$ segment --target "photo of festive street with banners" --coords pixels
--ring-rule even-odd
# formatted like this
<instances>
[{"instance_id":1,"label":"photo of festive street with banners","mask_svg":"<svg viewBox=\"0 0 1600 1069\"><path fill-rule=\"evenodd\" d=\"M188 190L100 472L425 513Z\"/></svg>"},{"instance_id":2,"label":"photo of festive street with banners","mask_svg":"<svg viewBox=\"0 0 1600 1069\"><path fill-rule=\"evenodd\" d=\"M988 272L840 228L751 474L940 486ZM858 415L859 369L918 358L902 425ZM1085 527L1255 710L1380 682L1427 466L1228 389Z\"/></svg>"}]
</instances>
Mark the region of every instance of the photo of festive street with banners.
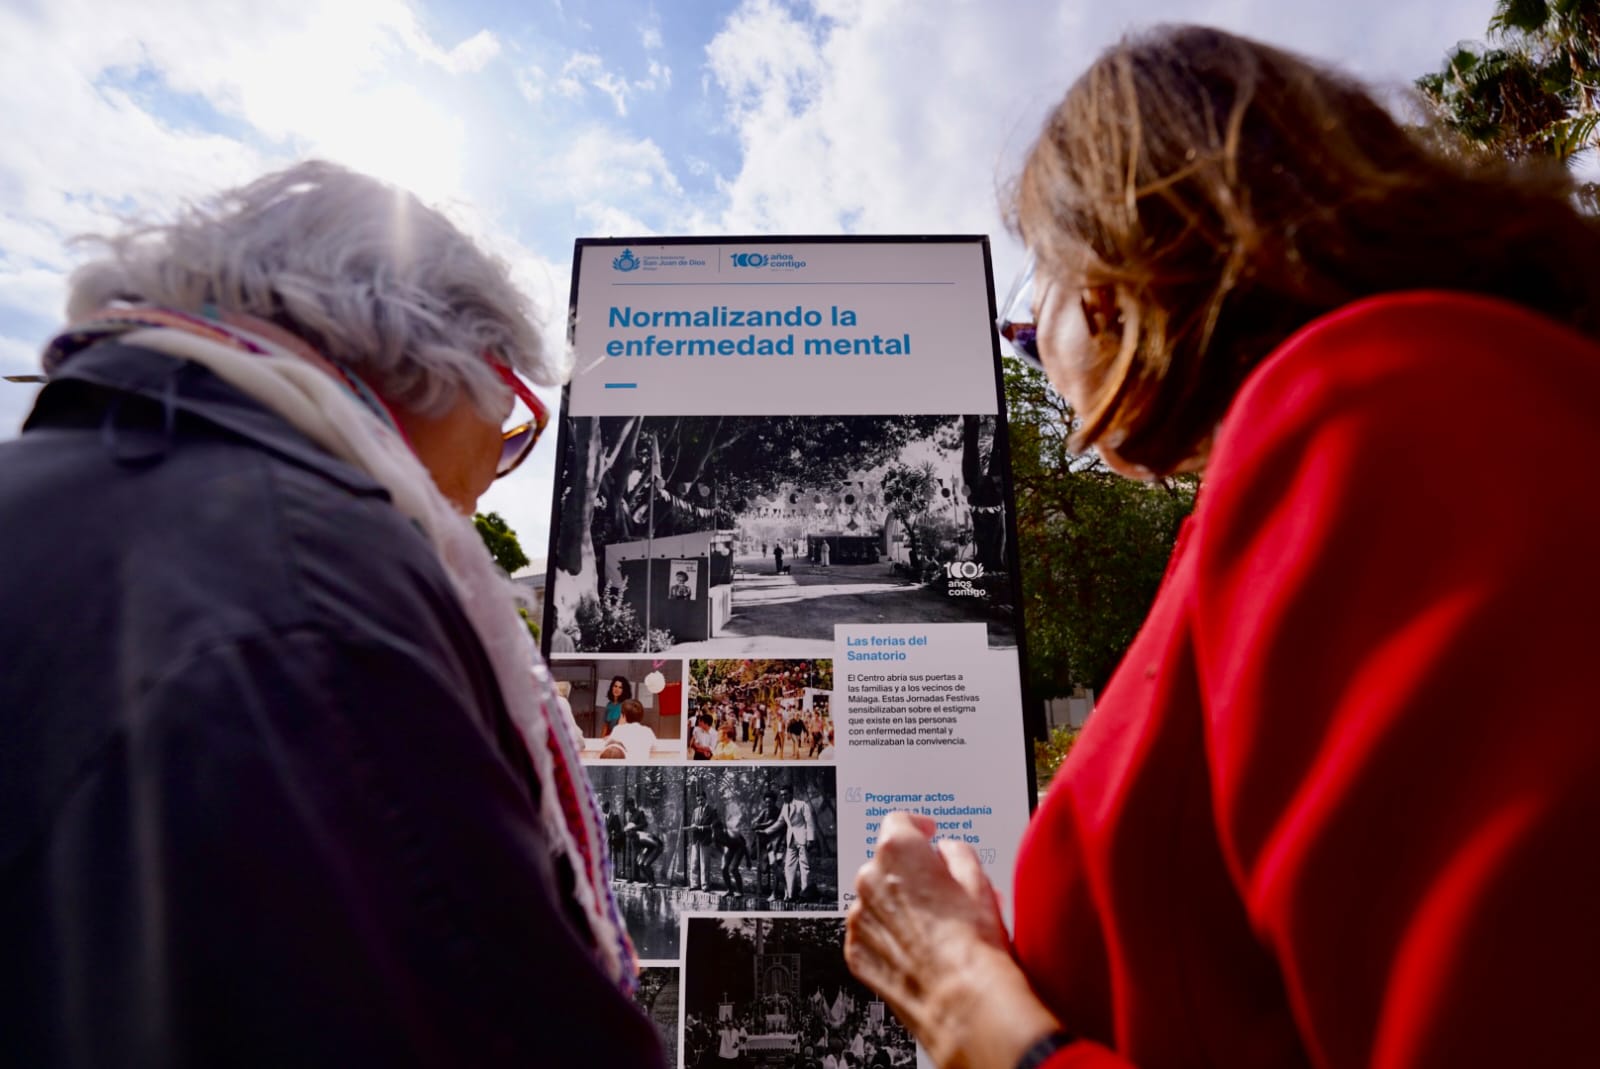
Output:
<instances>
[{"instance_id":1,"label":"photo of festive street with banners","mask_svg":"<svg viewBox=\"0 0 1600 1069\"><path fill-rule=\"evenodd\" d=\"M679 951L679 918L683 913L708 911L835 910L839 908L838 818L836 774L833 766L622 766L598 763L589 766L590 780L600 801L613 865L613 889L641 960L677 959Z\"/></svg>"},{"instance_id":2,"label":"photo of festive street with banners","mask_svg":"<svg viewBox=\"0 0 1600 1069\"><path fill-rule=\"evenodd\" d=\"M552 590L557 625L581 652L669 652L691 656L744 656L773 650L824 656L833 650L836 623L985 623L991 648L1015 646L1014 609L1007 566L1005 500L992 416L636 417L570 417Z\"/></svg>"},{"instance_id":3,"label":"photo of festive street with banners","mask_svg":"<svg viewBox=\"0 0 1600 1069\"><path fill-rule=\"evenodd\" d=\"M836 733L832 714L833 666L831 659L789 660L755 659L691 660L690 679L688 756L692 759L732 760L834 760Z\"/></svg>"},{"instance_id":4,"label":"photo of festive street with banners","mask_svg":"<svg viewBox=\"0 0 1600 1069\"><path fill-rule=\"evenodd\" d=\"M843 918L767 917L691 917L687 922L683 986L685 1019L684 1052L686 1066L742 1065L751 1067L838 1064L896 1069L915 1064L915 1042L886 1005L849 973L838 950L844 939Z\"/></svg>"}]
</instances>

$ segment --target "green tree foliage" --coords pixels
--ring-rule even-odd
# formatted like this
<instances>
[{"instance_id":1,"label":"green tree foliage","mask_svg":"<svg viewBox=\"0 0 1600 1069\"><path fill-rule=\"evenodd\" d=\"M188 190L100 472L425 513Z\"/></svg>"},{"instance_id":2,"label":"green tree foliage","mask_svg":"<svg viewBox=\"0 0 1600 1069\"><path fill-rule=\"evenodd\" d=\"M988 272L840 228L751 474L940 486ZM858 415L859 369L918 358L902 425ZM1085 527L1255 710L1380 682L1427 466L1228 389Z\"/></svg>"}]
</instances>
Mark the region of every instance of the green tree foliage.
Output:
<instances>
[{"instance_id":1,"label":"green tree foliage","mask_svg":"<svg viewBox=\"0 0 1600 1069\"><path fill-rule=\"evenodd\" d=\"M883 497L887 512L900 522L905 529L910 565L913 575L920 575L923 555L929 541L929 532L923 529L934 505L938 482L932 464L926 462L913 466L898 463L886 471L882 479Z\"/></svg>"},{"instance_id":2,"label":"green tree foliage","mask_svg":"<svg viewBox=\"0 0 1600 1069\"><path fill-rule=\"evenodd\" d=\"M1600 0L1498 0L1488 28L1487 43L1461 43L1448 55L1441 70L1418 79L1417 85L1440 119L1479 152L1515 160L1544 157L1570 164L1600 143ZM1596 204L1596 185L1590 182L1583 191L1591 206Z\"/></svg>"},{"instance_id":3,"label":"green tree foliage","mask_svg":"<svg viewBox=\"0 0 1600 1069\"><path fill-rule=\"evenodd\" d=\"M1035 767L1037 788L1041 793L1047 788L1069 753L1078 736L1078 729L1062 725L1051 730L1047 738L1034 740Z\"/></svg>"},{"instance_id":4,"label":"green tree foliage","mask_svg":"<svg viewBox=\"0 0 1600 1069\"><path fill-rule=\"evenodd\" d=\"M833 689L832 659L825 658L816 660L794 659L722 659L690 660L690 678L697 692L703 697L720 690L742 699L751 700L768 697L806 687L829 691Z\"/></svg>"},{"instance_id":5,"label":"green tree foliage","mask_svg":"<svg viewBox=\"0 0 1600 1069\"><path fill-rule=\"evenodd\" d=\"M517 610L520 617L529 631L535 644L539 644L541 637L541 631L540 624L534 620L529 610L522 606L518 606Z\"/></svg>"},{"instance_id":6,"label":"green tree foliage","mask_svg":"<svg viewBox=\"0 0 1600 1069\"><path fill-rule=\"evenodd\" d=\"M478 514L473 517L474 526L498 566L509 575L529 564L529 559L525 554L515 533L498 513Z\"/></svg>"},{"instance_id":7,"label":"green tree foliage","mask_svg":"<svg viewBox=\"0 0 1600 1069\"><path fill-rule=\"evenodd\" d=\"M1040 698L1069 694L1075 685L1101 690L1142 623L1163 577L1181 522L1192 509L1198 484L1191 476L1150 485L1122 478L1091 456L1075 455L1066 448L1074 417L1070 407L1037 372L1007 358L1005 376L1028 653L1028 673L1033 696Z\"/></svg>"},{"instance_id":8,"label":"green tree foliage","mask_svg":"<svg viewBox=\"0 0 1600 1069\"><path fill-rule=\"evenodd\" d=\"M474 526L496 564L508 575L528 565L529 560L522 549L515 533L498 513L476 513L473 518ZM518 612L536 644L540 641L540 627L526 608L518 606Z\"/></svg>"}]
</instances>

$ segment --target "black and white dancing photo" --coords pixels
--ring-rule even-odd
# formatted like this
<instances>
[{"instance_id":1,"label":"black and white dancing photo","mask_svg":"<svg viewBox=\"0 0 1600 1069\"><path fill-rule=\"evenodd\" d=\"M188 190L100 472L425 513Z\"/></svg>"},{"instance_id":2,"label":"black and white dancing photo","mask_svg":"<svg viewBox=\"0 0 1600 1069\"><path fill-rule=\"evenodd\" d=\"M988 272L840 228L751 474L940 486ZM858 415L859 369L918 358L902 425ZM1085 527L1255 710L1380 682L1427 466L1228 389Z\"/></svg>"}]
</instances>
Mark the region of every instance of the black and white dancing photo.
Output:
<instances>
[{"instance_id":1,"label":"black and white dancing photo","mask_svg":"<svg viewBox=\"0 0 1600 1069\"><path fill-rule=\"evenodd\" d=\"M837 910L839 905L836 775L832 765L780 766L757 765L637 766L594 763L587 768L603 812L616 896L639 956L648 962L675 959L679 956L679 919L684 913Z\"/></svg>"}]
</instances>

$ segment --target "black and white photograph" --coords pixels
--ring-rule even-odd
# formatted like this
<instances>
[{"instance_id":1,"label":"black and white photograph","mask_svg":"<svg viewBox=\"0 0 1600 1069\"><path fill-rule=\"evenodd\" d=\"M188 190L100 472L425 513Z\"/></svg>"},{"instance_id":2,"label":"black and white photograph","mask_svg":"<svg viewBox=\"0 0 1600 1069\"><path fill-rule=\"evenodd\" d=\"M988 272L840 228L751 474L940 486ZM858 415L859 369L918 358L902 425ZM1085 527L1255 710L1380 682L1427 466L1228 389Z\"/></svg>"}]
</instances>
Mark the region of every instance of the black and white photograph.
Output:
<instances>
[{"instance_id":1,"label":"black and white photograph","mask_svg":"<svg viewBox=\"0 0 1600 1069\"><path fill-rule=\"evenodd\" d=\"M843 959L844 919L838 918L777 917L691 917L687 922L684 968L684 1065L690 1069L722 1069L728 1067L803 1069L895 1069L916 1064L916 1043L884 1003L850 974Z\"/></svg>"},{"instance_id":2,"label":"black and white photograph","mask_svg":"<svg viewBox=\"0 0 1600 1069\"><path fill-rule=\"evenodd\" d=\"M835 733L831 710L834 666L829 658L808 659L697 659L690 662L687 756L695 760L833 761L835 754Z\"/></svg>"},{"instance_id":3,"label":"black and white photograph","mask_svg":"<svg viewBox=\"0 0 1600 1069\"><path fill-rule=\"evenodd\" d=\"M668 595L670 599L689 600L696 600L698 596L698 584L699 560L671 560L669 568L673 580Z\"/></svg>"},{"instance_id":4,"label":"black and white photograph","mask_svg":"<svg viewBox=\"0 0 1600 1069\"><path fill-rule=\"evenodd\" d=\"M579 652L670 653L690 657L736 657L781 650L794 657L831 655L836 624L983 622L992 648L1016 646L1002 473L993 415L921 416L567 417L555 558L549 568L555 625Z\"/></svg>"},{"instance_id":5,"label":"black and white photograph","mask_svg":"<svg viewBox=\"0 0 1600 1069\"><path fill-rule=\"evenodd\" d=\"M679 919L684 913L837 910L839 905L836 775L832 766L632 766L595 763L587 769L602 807L617 899L641 961L677 960L679 953Z\"/></svg>"},{"instance_id":6,"label":"black and white photograph","mask_svg":"<svg viewBox=\"0 0 1600 1069\"><path fill-rule=\"evenodd\" d=\"M636 764L651 761L676 761L683 754L684 712L683 661L676 659L604 657L556 657L549 662L559 697L567 703L583 739L583 761L619 761Z\"/></svg>"},{"instance_id":7,"label":"black and white photograph","mask_svg":"<svg viewBox=\"0 0 1600 1069\"><path fill-rule=\"evenodd\" d=\"M635 1002L652 1022L660 1035L668 1066L677 1066L678 1056L680 984L680 969L673 966L651 966L640 969L639 984L634 996Z\"/></svg>"}]
</instances>

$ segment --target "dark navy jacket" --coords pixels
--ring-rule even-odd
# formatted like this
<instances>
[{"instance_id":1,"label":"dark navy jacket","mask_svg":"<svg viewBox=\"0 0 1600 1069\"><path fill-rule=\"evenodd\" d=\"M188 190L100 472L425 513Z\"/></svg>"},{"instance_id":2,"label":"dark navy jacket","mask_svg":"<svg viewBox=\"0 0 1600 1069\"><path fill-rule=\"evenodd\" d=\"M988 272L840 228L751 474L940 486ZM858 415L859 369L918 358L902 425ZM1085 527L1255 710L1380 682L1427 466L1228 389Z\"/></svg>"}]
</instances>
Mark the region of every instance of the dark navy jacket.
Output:
<instances>
[{"instance_id":1,"label":"dark navy jacket","mask_svg":"<svg viewBox=\"0 0 1600 1069\"><path fill-rule=\"evenodd\" d=\"M76 356L42 393L21 437L0 447L0 1064L90 1066L659 1066L662 1056L652 1024L598 972L564 915L534 808L537 788L484 654L429 547L368 477L321 452L285 423L199 366L104 342Z\"/></svg>"}]
</instances>

